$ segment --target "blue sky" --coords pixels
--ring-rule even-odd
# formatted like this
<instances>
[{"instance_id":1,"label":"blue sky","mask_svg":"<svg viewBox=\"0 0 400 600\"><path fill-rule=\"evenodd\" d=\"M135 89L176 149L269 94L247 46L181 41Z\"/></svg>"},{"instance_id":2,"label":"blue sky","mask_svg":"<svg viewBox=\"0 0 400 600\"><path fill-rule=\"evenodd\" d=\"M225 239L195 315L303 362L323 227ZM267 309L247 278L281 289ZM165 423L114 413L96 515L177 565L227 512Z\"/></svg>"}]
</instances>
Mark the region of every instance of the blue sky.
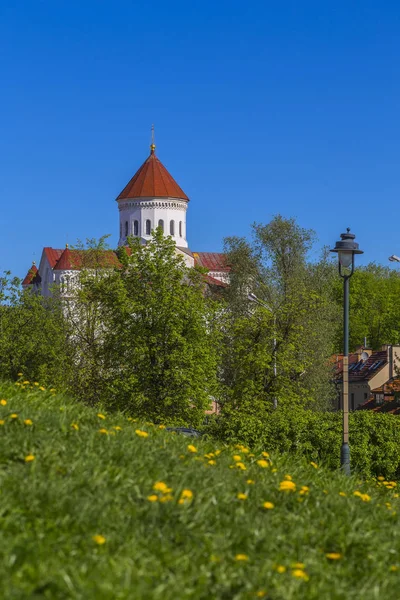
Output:
<instances>
[{"instance_id":1,"label":"blue sky","mask_svg":"<svg viewBox=\"0 0 400 600\"><path fill-rule=\"evenodd\" d=\"M350 225L365 253L359 263L386 262L390 253L400 254L399 218L400 200L399 148L400 144L400 5L394 2L294 1L165 2L45 0L5 2L0 2L0 187L1 209L0 270L9 269L22 277L34 259L39 260L43 246L63 247L65 243L110 233L112 246L117 244L118 214L115 198L148 154L151 123L155 124L158 156L191 199L188 212L188 238L191 250L220 252L224 235L249 235L251 222L268 222L275 213L296 217L301 226L316 229L320 245L333 245L341 232Z\"/></svg>"}]
</instances>

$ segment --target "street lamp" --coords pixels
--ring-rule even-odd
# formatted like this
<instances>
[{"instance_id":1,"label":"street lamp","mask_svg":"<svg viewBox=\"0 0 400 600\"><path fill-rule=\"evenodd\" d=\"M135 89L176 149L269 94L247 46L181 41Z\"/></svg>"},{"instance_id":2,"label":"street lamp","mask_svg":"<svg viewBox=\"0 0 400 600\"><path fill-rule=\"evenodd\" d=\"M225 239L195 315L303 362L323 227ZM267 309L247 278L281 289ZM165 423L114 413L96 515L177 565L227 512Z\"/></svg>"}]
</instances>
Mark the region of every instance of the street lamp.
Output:
<instances>
[{"instance_id":1,"label":"street lamp","mask_svg":"<svg viewBox=\"0 0 400 600\"><path fill-rule=\"evenodd\" d=\"M349 342L349 280L354 271L354 255L363 253L359 248L359 244L354 242L355 235L350 232L350 228L346 228L348 232L341 234L341 241L336 242L336 246L330 251L338 254L338 261L339 273L344 281L344 301L343 305L344 311L344 344L343 367L343 435L341 450L341 467L345 474L350 475L350 457L349 438L348 415L349 410L348 395L348 364Z\"/></svg>"},{"instance_id":2,"label":"street lamp","mask_svg":"<svg viewBox=\"0 0 400 600\"><path fill-rule=\"evenodd\" d=\"M399 257L395 255L391 255L388 259L389 261L394 262L400 262L400 257Z\"/></svg>"},{"instance_id":3,"label":"street lamp","mask_svg":"<svg viewBox=\"0 0 400 600\"><path fill-rule=\"evenodd\" d=\"M266 303L260 299L253 293L248 293L248 299L252 302L256 303L267 310L271 313L273 317L274 329L273 351L274 355L274 380L276 386L277 372L277 359L276 352L277 348L276 331L276 317L274 312L270 306ZM275 410L277 407L277 400L276 395L273 399L273 406Z\"/></svg>"}]
</instances>

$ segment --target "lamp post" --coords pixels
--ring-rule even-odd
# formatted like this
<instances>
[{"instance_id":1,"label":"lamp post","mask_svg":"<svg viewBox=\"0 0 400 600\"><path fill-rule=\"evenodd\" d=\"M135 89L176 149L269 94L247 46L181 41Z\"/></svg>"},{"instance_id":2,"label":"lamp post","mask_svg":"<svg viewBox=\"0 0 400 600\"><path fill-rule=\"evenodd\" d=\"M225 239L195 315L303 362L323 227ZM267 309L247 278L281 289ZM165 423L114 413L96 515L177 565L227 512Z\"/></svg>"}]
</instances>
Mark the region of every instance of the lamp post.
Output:
<instances>
[{"instance_id":1,"label":"lamp post","mask_svg":"<svg viewBox=\"0 0 400 600\"><path fill-rule=\"evenodd\" d=\"M252 302L256 303L267 310L271 313L273 317L274 333L273 347L274 361L274 380L276 386L277 372L277 359L276 352L277 348L276 329L276 317L274 312L270 306L266 303L260 299L253 293L248 293L248 299ZM273 406L276 410L278 404L276 395L273 399Z\"/></svg>"},{"instance_id":2,"label":"lamp post","mask_svg":"<svg viewBox=\"0 0 400 600\"><path fill-rule=\"evenodd\" d=\"M349 280L354 271L354 255L363 253L359 248L358 243L354 242L355 235L350 232L350 228L347 228L347 232L340 235L341 240L337 242L335 248L331 249L330 251L338 254L338 261L339 275L343 278L344 288L344 300L343 304L344 314L344 342L343 365L343 434L341 450L341 467L346 475L350 475L350 457L349 438L348 415L349 411L348 392L348 364L349 342Z\"/></svg>"}]
</instances>

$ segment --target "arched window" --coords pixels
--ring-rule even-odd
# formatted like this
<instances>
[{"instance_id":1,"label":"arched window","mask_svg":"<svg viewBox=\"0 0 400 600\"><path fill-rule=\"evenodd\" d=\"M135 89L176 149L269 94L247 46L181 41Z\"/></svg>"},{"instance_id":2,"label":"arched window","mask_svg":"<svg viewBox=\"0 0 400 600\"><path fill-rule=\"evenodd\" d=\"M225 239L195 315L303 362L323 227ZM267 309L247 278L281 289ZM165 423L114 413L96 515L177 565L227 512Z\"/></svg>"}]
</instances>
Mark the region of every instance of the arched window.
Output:
<instances>
[{"instance_id":1,"label":"arched window","mask_svg":"<svg viewBox=\"0 0 400 600\"><path fill-rule=\"evenodd\" d=\"M138 220L134 220L134 235L137 236L139 235L139 224Z\"/></svg>"},{"instance_id":2,"label":"arched window","mask_svg":"<svg viewBox=\"0 0 400 600\"><path fill-rule=\"evenodd\" d=\"M125 237L128 236L128 221L126 221L125 224Z\"/></svg>"},{"instance_id":3,"label":"arched window","mask_svg":"<svg viewBox=\"0 0 400 600\"><path fill-rule=\"evenodd\" d=\"M170 223L170 235L173 236L175 235L175 224L174 220L171 220Z\"/></svg>"},{"instance_id":4,"label":"arched window","mask_svg":"<svg viewBox=\"0 0 400 600\"><path fill-rule=\"evenodd\" d=\"M180 221L179 224L179 236L182 237L182 221Z\"/></svg>"},{"instance_id":5,"label":"arched window","mask_svg":"<svg viewBox=\"0 0 400 600\"><path fill-rule=\"evenodd\" d=\"M158 222L158 226L162 228L161 229L164 233L164 222L161 218Z\"/></svg>"},{"instance_id":6,"label":"arched window","mask_svg":"<svg viewBox=\"0 0 400 600\"><path fill-rule=\"evenodd\" d=\"M151 231L151 222L148 218L146 221L146 230L145 228L146 235L150 235Z\"/></svg>"}]
</instances>

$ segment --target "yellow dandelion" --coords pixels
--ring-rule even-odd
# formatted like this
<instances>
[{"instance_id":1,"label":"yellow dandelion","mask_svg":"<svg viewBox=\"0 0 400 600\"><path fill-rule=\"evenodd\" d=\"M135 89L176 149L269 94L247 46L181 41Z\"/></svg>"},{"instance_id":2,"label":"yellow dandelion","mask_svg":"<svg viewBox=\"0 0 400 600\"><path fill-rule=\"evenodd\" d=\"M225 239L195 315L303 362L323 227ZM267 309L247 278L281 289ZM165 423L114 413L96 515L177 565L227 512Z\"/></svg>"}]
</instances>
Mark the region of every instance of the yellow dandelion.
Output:
<instances>
[{"instance_id":1,"label":"yellow dandelion","mask_svg":"<svg viewBox=\"0 0 400 600\"><path fill-rule=\"evenodd\" d=\"M291 565L292 569L305 569L305 564L300 562L296 562Z\"/></svg>"},{"instance_id":2,"label":"yellow dandelion","mask_svg":"<svg viewBox=\"0 0 400 600\"><path fill-rule=\"evenodd\" d=\"M17 373L18 378L19 377L22 377L23 375L23 373Z\"/></svg>"},{"instance_id":3,"label":"yellow dandelion","mask_svg":"<svg viewBox=\"0 0 400 600\"><path fill-rule=\"evenodd\" d=\"M399 566L395 565L391 565L389 569L391 572L395 572L399 570Z\"/></svg>"},{"instance_id":4,"label":"yellow dandelion","mask_svg":"<svg viewBox=\"0 0 400 600\"><path fill-rule=\"evenodd\" d=\"M161 426L160 424L158 428L160 429L164 429L167 427L165 425L161 424Z\"/></svg>"},{"instance_id":5,"label":"yellow dandelion","mask_svg":"<svg viewBox=\"0 0 400 600\"><path fill-rule=\"evenodd\" d=\"M159 481L158 481L153 484L153 490L163 492L161 493L166 493L170 491L172 491L165 482Z\"/></svg>"},{"instance_id":6,"label":"yellow dandelion","mask_svg":"<svg viewBox=\"0 0 400 600\"><path fill-rule=\"evenodd\" d=\"M292 480L292 476L288 474L287 473L284 477L284 479L290 481Z\"/></svg>"},{"instance_id":7,"label":"yellow dandelion","mask_svg":"<svg viewBox=\"0 0 400 600\"><path fill-rule=\"evenodd\" d=\"M187 450L192 453L196 453L197 452L197 448L194 445L190 444L187 446Z\"/></svg>"},{"instance_id":8,"label":"yellow dandelion","mask_svg":"<svg viewBox=\"0 0 400 600\"><path fill-rule=\"evenodd\" d=\"M339 560L342 558L342 554L341 553L333 552L329 552L331 553L326 553L326 558L328 558L330 560Z\"/></svg>"},{"instance_id":9,"label":"yellow dandelion","mask_svg":"<svg viewBox=\"0 0 400 600\"><path fill-rule=\"evenodd\" d=\"M262 506L264 507L262 508L269 510L274 509L274 504L272 502L268 501L264 502Z\"/></svg>"},{"instance_id":10,"label":"yellow dandelion","mask_svg":"<svg viewBox=\"0 0 400 600\"><path fill-rule=\"evenodd\" d=\"M257 465L262 468L267 468L269 465L268 461L261 459L259 460L257 460Z\"/></svg>"},{"instance_id":11,"label":"yellow dandelion","mask_svg":"<svg viewBox=\"0 0 400 600\"><path fill-rule=\"evenodd\" d=\"M181 499L186 500L191 500L193 497L193 492L189 489L183 489L181 493Z\"/></svg>"},{"instance_id":12,"label":"yellow dandelion","mask_svg":"<svg viewBox=\"0 0 400 600\"><path fill-rule=\"evenodd\" d=\"M106 418L106 416L104 414L100 413L97 414L98 418L99 418L103 420L107 419Z\"/></svg>"},{"instance_id":13,"label":"yellow dandelion","mask_svg":"<svg viewBox=\"0 0 400 600\"><path fill-rule=\"evenodd\" d=\"M76 423L72 423L71 426L74 430L79 430L79 425Z\"/></svg>"},{"instance_id":14,"label":"yellow dandelion","mask_svg":"<svg viewBox=\"0 0 400 600\"><path fill-rule=\"evenodd\" d=\"M25 457L25 462L31 462L35 460L35 456L31 454L26 456Z\"/></svg>"},{"instance_id":15,"label":"yellow dandelion","mask_svg":"<svg viewBox=\"0 0 400 600\"><path fill-rule=\"evenodd\" d=\"M215 460L212 459L208 461L208 464L212 466L216 465L217 464Z\"/></svg>"},{"instance_id":16,"label":"yellow dandelion","mask_svg":"<svg viewBox=\"0 0 400 600\"><path fill-rule=\"evenodd\" d=\"M244 463L242 462L238 462L234 464L236 465L230 465L230 468L234 468L235 467L241 470L246 470L246 467Z\"/></svg>"},{"instance_id":17,"label":"yellow dandelion","mask_svg":"<svg viewBox=\"0 0 400 600\"><path fill-rule=\"evenodd\" d=\"M106 538L103 536L98 534L93 536L92 535L92 539L96 544L101 545L102 545L106 542Z\"/></svg>"},{"instance_id":18,"label":"yellow dandelion","mask_svg":"<svg viewBox=\"0 0 400 600\"><path fill-rule=\"evenodd\" d=\"M29 426L33 425L33 423L31 419L25 419L24 422L25 425Z\"/></svg>"},{"instance_id":19,"label":"yellow dandelion","mask_svg":"<svg viewBox=\"0 0 400 600\"><path fill-rule=\"evenodd\" d=\"M241 562L239 561L245 562L249 560L249 559L248 555L244 554L236 554L235 559L236 561Z\"/></svg>"},{"instance_id":20,"label":"yellow dandelion","mask_svg":"<svg viewBox=\"0 0 400 600\"><path fill-rule=\"evenodd\" d=\"M267 591L262 589L263 590L258 590L255 595L258 598L263 598L267 596Z\"/></svg>"},{"instance_id":21,"label":"yellow dandelion","mask_svg":"<svg viewBox=\"0 0 400 600\"><path fill-rule=\"evenodd\" d=\"M303 579L304 581L308 581L309 579L309 577L305 571L301 569L294 569L292 572L292 576L299 579Z\"/></svg>"},{"instance_id":22,"label":"yellow dandelion","mask_svg":"<svg viewBox=\"0 0 400 600\"><path fill-rule=\"evenodd\" d=\"M50 388L49 392L50 391L52 393L56 392L56 388Z\"/></svg>"},{"instance_id":23,"label":"yellow dandelion","mask_svg":"<svg viewBox=\"0 0 400 600\"><path fill-rule=\"evenodd\" d=\"M279 486L279 490L282 491L288 492L295 491L296 489L296 484L292 481L286 480L284 480L280 482Z\"/></svg>"},{"instance_id":24,"label":"yellow dandelion","mask_svg":"<svg viewBox=\"0 0 400 600\"><path fill-rule=\"evenodd\" d=\"M39 386L39 382L34 382L34 386Z\"/></svg>"},{"instance_id":25,"label":"yellow dandelion","mask_svg":"<svg viewBox=\"0 0 400 600\"><path fill-rule=\"evenodd\" d=\"M270 456L268 452L263 451L262 454L263 457L265 458L269 458L269 456Z\"/></svg>"},{"instance_id":26,"label":"yellow dandelion","mask_svg":"<svg viewBox=\"0 0 400 600\"><path fill-rule=\"evenodd\" d=\"M271 472L274 473L275 473L279 470L277 468L273 468Z\"/></svg>"},{"instance_id":27,"label":"yellow dandelion","mask_svg":"<svg viewBox=\"0 0 400 600\"><path fill-rule=\"evenodd\" d=\"M45 387L41 386L40 385L39 390L44 391L45 391Z\"/></svg>"},{"instance_id":28,"label":"yellow dandelion","mask_svg":"<svg viewBox=\"0 0 400 600\"><path fill-rule=\"evenodd\" d=\"M343 497L345 497L348 495L344 492L342 491L338 493L340 494L339 495Z\"/></svg>"},{"instance_id":29,"label":"yellow dandelion","mask_svg":"<svg viewBox=\"0 0 400 600\"><path fill-rule=\"evenodd\" d=\"M26 380L22 382L23 384L24 385L28 385L30 382L27 380Z\"/></svg>"},{"instance_id":30,"label":"yellow dandelion","mask_svg":"<svg viewBox=\"0 0 400 600\"><path fill-rule=\"evenodd\" d=\"M11 419L16 419L18 418L18 414L16 413L12 413L10 416Z\"/></svg>"},{"instance_id":31,"label":"yellow dandelion","mask_svg":"<svg viewBox=\"0 0 400 600\"><path fill-rule=\"evenodd\" d=\"M383 481L386 479L382 476L379 476L377 477L378 481Z\"/></svg>"},{"instance_id":32,"label":"yellow dandelion","mask_svg":"<svg viewBox=\"0 0 400 600\"><path fill-rule=\"evenodd\" d=\"M113 426L113 429L117 431L122 431L122 428L119 426Z\"/></svg>"},{"instance_id":33,"label":"yellow dandelion","mask_svg":"<svg viewBox=\"0 0 400 600\"><path fill-rule=\"evenodd\" d=\"M310 464L312 466L316 469L318 469L318 467L317 463L316 463L313 461L311 461Z\"/></svg>"},{"instance_id":34,"label":"yellow dandelion","mask_svg":"<svg viewBox=\"0 0 400 600\"><path fill-rule=\"evenodd\" d=\"M251 451L246 447L244 445L241 449L242 452L246 454L247 454Z\"/></svg>"},{"instance_id":35,"label":"yellow dandelion","mask_svg":"<svg viewBox=\"0 0 400 600\"><path fill-rule=\"evenodd\" d=\"M138 430L140 429L136 430L135 431L136 435L138 435L138 436L143 438L147 438L149 435L148 433L142 430Z\"/></svg>"},{"instance_id":36,"label":"yellow dandelion","mask_svg":"<svg viewBox=\"0 0 400 600\"><path fill-rule=\"evenodd\" d=\"M233 455L233 457L232 457L235 462L240 462L241 460L241 456L239 455Z\"/></svg>"},{"instance_id":37,"label":"yellow dandelion","mask_svg":"<svg viewBox=\"0 0 400 600\"><path fill-rule=\"evenodd\" d=\"M1 419L0 420L0 425L4 425L5 424L5 420Z\"/></svg>"},{"instance_id":38,"label":"yellow dandelion","mask_svg":"<svg viewBox=\"0 0 400 600\"><path fill-rule=\"evenodd\" d=\"M219 449L215 451L215 455L218 456L222 451Z\"/></svg>"},{"instance_id":39,"label":"yellow dandelion","mask_svg":"<svg viewBox=\"0 0 400 600\"><path fill-rule=\"evenodd\" d=\"M251 457L255 457L255 454L251 453L247 456Z\"/></svg>"},{"instance_id":40,"label":"yellow dandelion","mask_svg":"<svg viewBox=\"0 0 400 600\"><path fill-rule=\"evenodd\" d=\"M172 501L173 500L173 496L170 494L165 494L159 498L159 501L163 503L166 502Z\"/></svg>"},{"instance_id":41,"label":"yellow dandelion","mask_svg":"<svg viewBox=\"0 0 400 600\"><path fill-rule=\"evenodd\" d=\"M283 565L277 565L273 568L279 573L282 574L286 572L286 567Z\"/></svg>"},{"instance_id":42,"label":"yellow dandelion","mask_svg":"<svg viewBox=\"0 0 400 600\"><path fill-rule=\"evenodd\" d=\"M255 484L255 481L251 479L247 479L246 482L248 485L251 485Z\"/></svg>"},{"instance_id":43,"label":"yellow dandelion","mask_svg":"<svg viewBox=\"0 0 400 600\"><path fill-rule=\"evenodd\" d=\"M2 406L6 406L7 404L7 400L3 399L2 400L1 398L0 403Z\"/></svg>"},{"instance_id":44,"label":"yellow dandelion","mask_svg":"<svg viewBox=\"0 0 400 600\"><path fill-rule=\"evenodd\" d=\"M152 495L147 496L147 500L151 502L157 502L158 500L158 496L156 494L152 494Z\"/></svg>"},{"instance_id":45,"label":"yellow dandelion","mask_svg":"<svg viewBox=\"0 0 400 600\"><path fill-rule=\"evenodd\" d=\"M99 429L99 433L104 434L108 434L108 430L104 428L100 428L102 429Z\"/></svg>"},{"instance_id":46,"label":"yellow dandelion","mask_svg":"<svg viewBox=\"0 0 400 600\"><path fill-rule=\"evenodd\" d=\"M247 496L248 497L246 493L238 493L237 495L237 499L242 500L247 500Z\"/></svg>"}]
</instances>

